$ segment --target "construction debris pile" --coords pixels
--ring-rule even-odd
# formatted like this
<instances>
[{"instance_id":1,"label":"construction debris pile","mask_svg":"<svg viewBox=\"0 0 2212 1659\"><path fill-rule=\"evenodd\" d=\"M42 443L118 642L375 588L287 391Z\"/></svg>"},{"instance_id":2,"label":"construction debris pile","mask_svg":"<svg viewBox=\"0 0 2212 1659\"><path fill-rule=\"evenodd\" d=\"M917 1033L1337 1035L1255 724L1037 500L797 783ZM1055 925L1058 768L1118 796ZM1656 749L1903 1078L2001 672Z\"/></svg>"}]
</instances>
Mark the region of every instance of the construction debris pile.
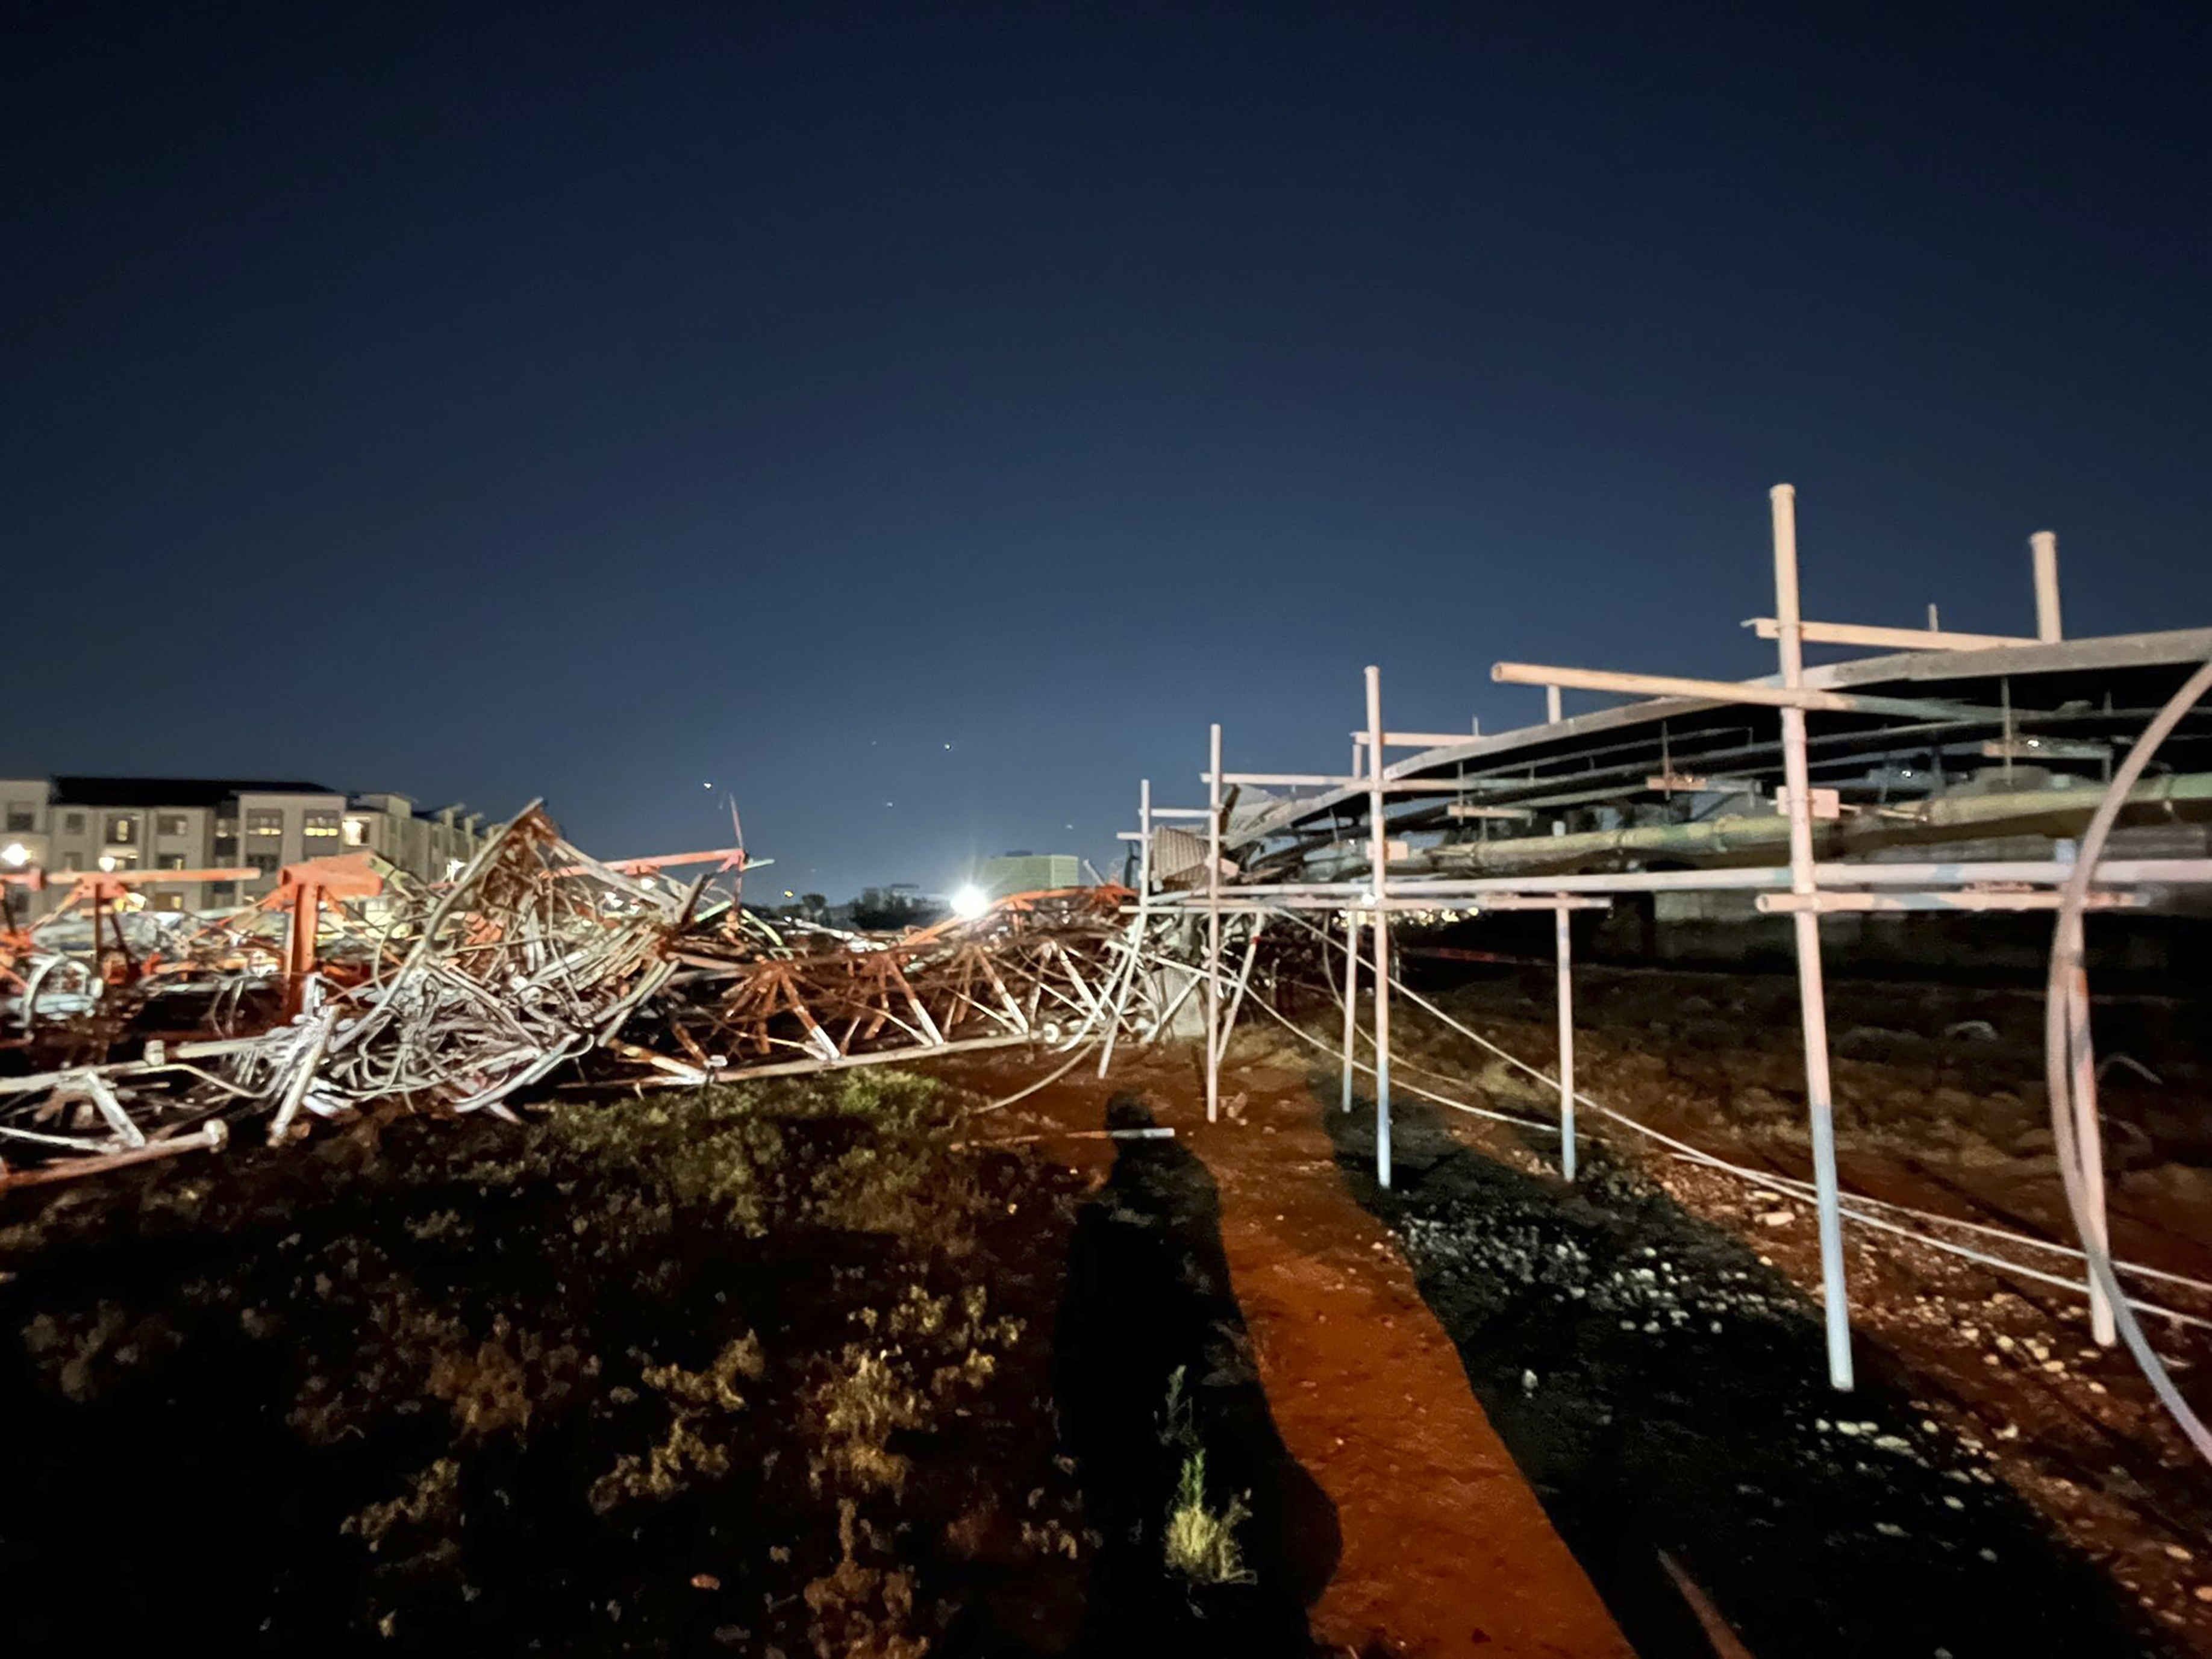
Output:
<instances>
[{"instance_id":1,"label":"construction debris pile","mask_svg":"<svg viewBox=\"0 0 2212 1659\"><path fill-rule=\"evenodd\" d=\"M0 934L0 1187L46 1182L225 1143L234 1125L264 1119L272 1145L380 1104L430 1113L508 1112L507 1100L567 1067L572 1082L675 1086L1004 1045L1076 1042L1108 1024L1150 1033L1164 1018L1123 939L1124 889L1104 887L1019 896L975 918L895 938L775 925L742 906L743 849L602 864L573 847L534 805L502 827L451 882L426 886L358 854L295 865L258 904L212 921L138 908L127 878L84 876L64 907L30 928ZM671 870L709 865L688 881Z\"/></svg>"}]
</instances>

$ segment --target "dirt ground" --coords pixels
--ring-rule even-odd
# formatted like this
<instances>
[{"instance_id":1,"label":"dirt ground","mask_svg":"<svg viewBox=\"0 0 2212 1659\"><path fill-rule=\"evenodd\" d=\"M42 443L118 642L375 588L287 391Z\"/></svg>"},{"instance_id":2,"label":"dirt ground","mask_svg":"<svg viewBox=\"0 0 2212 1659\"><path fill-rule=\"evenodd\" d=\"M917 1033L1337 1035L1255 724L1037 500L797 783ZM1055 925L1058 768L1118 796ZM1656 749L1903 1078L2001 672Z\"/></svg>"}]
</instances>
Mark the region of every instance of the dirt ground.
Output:
<instances>
[{"instance_id":1,"label":"dirt ground","mask_svg":"<svg viewBox=\"0 0 2212 1659\"><path fill-rule=\"evenodd\" d=\"M0 1632L9 1652L191 1640L216 1650L815 1654L1883 1655L2212 1654L2212 1492L2124 1358L2089 1344L2080 1299L1854 1228L1850 1258L1860 1388L1839 1397L1824 1380L1813 1229L1802 1207L1613 1135L1590 1140L1572 1190L1553 1174L1556 1139L1401 1097L1392 1189L1372 1181L1372 1102L1342 1115L1328 1060L1273 1027L1236 1042L1213 1126L1188 1049L1146 1050L990 1109L1039 1072L1035 1056L732 1091L536 1107L526 1127L398 1119L330 1133L301 1150L155 1166L0 1209ZM1847 1184L1894 1200L2012 1224L2055 1224L2030 1000L1839 987L1838 1117ZM1590 972L1578 1010L1589 1092L1738 1162L1802 1174L1804 1144L1788 984ZM2205 1274L2192 1026L2172 1007L2100 1006L2100 1040L2142 1066L2112 1072L2116 1243L2172 1271ZM1407 1077L1492 1109L1548 1116L1545 1091L1426 1019L1401 1015ZM1549 980L1505 970L1437 991L1459 1016L1540 1066L1550 1061ZM2160 1339L2196 1392L2208 1346L2161 1325Z\"/></svg>"},{"instance_id":2,"label":"dirt ground","mask_svg":"<svg viewBox=\"0 0 2212 1659\"><path fill-rule=\"evenodd\" d=\"M1863 1227L1851 1227L1847 1249L1861 1374L1905 1390L1908 1407L2035 1516L2130 1604L2130 1616L2191 1653L2212 1653L2212 1484L2124 1352L2091 1342L2084 1297ZM1951 1217L2069 1239L2041 1084L2041 999L2030 994L1847 982L1832 988L1839 1162L1846 1189ZM1804 1177L1809 1164L1792 981L1597 970L1578 975L1579 1080L1594 1097L1735 1164ZM2212 1279L2212 1119L2206 1118L2200 1008L2185 1000L2135 996L2100 1001L2094 1012L2105 1073L2113 1246L2120 1255L2172 1272ZM1600 1126L1616 1164L1672 1206L1737 1240L1801 1298L1819 1293L1818 1242L1808 1208ZM1548 1117L1557 1110L1552 1093L1421 1016L1407 1016L1404 1053L1458 1084L1413 1074L1436 1091L1481 1105ZM1441 993L1452 1013L1523 1058L1548 1067L1553 1050L1549 976L1504 974ZM1432 1116L1453 1140L1548 1182L1558 1139L1438 1109ZM2212 1406L2207 1333L2146 1315L2146 1325L2200 1411ZM2135 1280L2136 1291L2179 1311L2212 1316L2212 1297L2168 1284ZM2064 1258L2016 1252L2045 1271L2070 1272ZM1832 1401L1831 1424L1849 1420L1858 1408ZM1978 1247L1990 1241L1954 1230L1942 1236Z\"/></svg>"}]
</instances>

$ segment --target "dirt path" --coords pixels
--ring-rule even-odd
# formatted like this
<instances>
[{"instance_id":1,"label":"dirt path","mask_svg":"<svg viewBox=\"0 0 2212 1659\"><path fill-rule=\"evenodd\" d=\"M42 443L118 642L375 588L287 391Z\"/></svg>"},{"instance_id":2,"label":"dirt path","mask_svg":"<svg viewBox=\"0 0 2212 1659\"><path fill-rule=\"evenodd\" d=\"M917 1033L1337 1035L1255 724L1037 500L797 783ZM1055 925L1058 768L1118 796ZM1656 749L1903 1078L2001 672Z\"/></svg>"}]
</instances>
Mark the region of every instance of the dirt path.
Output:
<instances>
[{"instance_id":1,"label":"dirt path","mask_svg":"<svg viewBox=\"0 0 2212 1659\"><path fill-rule=\"evenodd\" d=\"M1420 1298L1410 1269L1346 1188L1304 1077L1284 1068L1241 1067L1225 1121L1208 1130L1188 1065L1118 1066L1113 1086L1073 1080L1021 1103L1040 1118L1069 1129L1097 1129L1115 1092L1140 1092L1208 1168L1218 1189L1221 1241L1270 1410L1285 1449L1336 1507L1341 1554L1309 1613L1315 1639L1335 1651L1419 1656L1626 1656L1632 1651L1474 1399L1452 1341ZM1112 1142L1068 1141L1069 1162L1101 1170L1113 1160Z\"/></svg>"}]
</instances>

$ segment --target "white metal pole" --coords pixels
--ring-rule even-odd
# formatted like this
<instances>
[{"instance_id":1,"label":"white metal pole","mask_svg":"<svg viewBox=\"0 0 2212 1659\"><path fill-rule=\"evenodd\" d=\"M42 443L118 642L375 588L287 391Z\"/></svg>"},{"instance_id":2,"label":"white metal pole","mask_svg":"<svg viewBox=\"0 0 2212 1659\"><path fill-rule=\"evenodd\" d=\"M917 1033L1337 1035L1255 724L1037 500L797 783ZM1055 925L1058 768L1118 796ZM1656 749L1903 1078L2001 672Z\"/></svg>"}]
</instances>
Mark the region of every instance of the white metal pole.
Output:
<instances>
[{"instance_id":1,"label":"white metal pole","mask_svg":"<svg viewBox=\"0 0 2212 1659\"><path fill-rule=\"evenodd\" d=\"M1840 1391L1851 1389L1854 1382L1842 1237L1823 975L1817 912L1807 908L1793 914L1801 1000L1801 1015L1820 1247L1826 1330L1832 1386ZM1802 685L1802 666L1794 486L1776 484L1771 491L1778 649L1783 684L1791 689ZM1807 896L1816 890L1805 714L1802 708L1784 708L1780 714L1789 810L1791 890Z\"/></svg>"},{"instance_id":2,"label":"white metal pole","mask_svg":"<svg viewBox=\"0 0 2212 1659\"><path fill-rule=\"evenodd\" d=\"M1559 1110L1562 1147L1561 1169L1565 1179L1571 1183L1577 1177L1575 1096L1575 1067L1570 922L1571 910L1563 904L1555 910L1555 923Z\"/></svg>"},{"instance_id":3,"label":"white metal pole","mask_svg":"<svg viewBox=\"0 0 2212 1659\"><path fill-rule=\"evenodd\" d=\"M2030 538L2036 603L2037 635L2041 641L2056 642L2063 638L2057 570L2057 538L2054 532L2045 531L2033 533Z\"/></svg>"},{"instance_id":4,"label":"white metal pole","mask_svg":"<svg viewBox=\"0 0 2212 1659\"><path fill-rule=\"evenodd\" d=\"M1140 833L1139 871L1140 909L1149 906L1152 846L1152 806L1150 781L1148 778L1140 781Z\"/></svg>"},{"instance_id":5,"label":"white metal pole","mask_svg":"<svg viewBox=\"0 0 2212 1659\"><path fill-rule=\"evenodd\" d=\"M1548 723L1558 724L1563 718L1562 692L1559 686L1553 685L1545 687L1546 699L1547 720Z\"/></svg>"},{"instance_id":6,"label":"white metal pole","mask_svg":"<svg viewBox=\"0 0 2212 1659\"><path fill-rule=\"evenodd\" d=\"M1103 1080L1107 1076L1118 1040L1121 1006L1137 975L1144 970L1139 958L1148 934L1151 847L1151 798L1149 778L1140 781L1138 904L1131 931L1130 952L1121 995L1115 999L1105 1034L1097 1076Z\"/></svg>"},{"instance_id":7,"label":"white metal pole","mask_svg":"<svg viewBox=\"0 0 2212 1659\"><path fill-rule=\"evenodd\" d=\"M1388 836L1383 813L1382 742L1383 727L1380 704L1379 667L1370 665L1364 672L1369 733L1369 802L1373 896L1377 902L1372 917L1376 1106L1376 1170L1379 1186L1386 1189L1390 1187L1389 1006L1390 969L1389 912L1386 907Z\"/></svg>"},{"instance_id":8,"label":"white metal pole","mask_svg":"<svg viewBox=\"0 0 2212 1659\"><path fill-rule=\"evenodd\" d=\"M1210 727L1207 949L1206 975L1206 1118L1209 1123L1217 1121L1218 1104L1218 1056L1217 1049L1219 994L1218 965L1220 949L1220 892L1222 759L1221 726L1217 723Z\"/></svg>"},{"instance_id":9,"label":"white metal pole","mask_svg":"<svg viewBox=\"0 0 2212 1659\"><path fill-rule=\"evenodd\" d=\"M2088 1229L2100 1252L2110 1254L2095 1066L2086 971L2079 926L2071 936L2072 963L2067 986L2069 1043L2072 1066L2074 1124ZM2112 1304L2094 1272L2088 1280L2093 1335L2099 1345L2111 1347L2118 1340Z\"/></svg>"},{"instance_id":10,"label":"white metal pole","mask_svg":"<svg viewBox=\"0 0 2212 1659\"><path fill-rule=\"evenodd\" d=\"M1348 906L1344 912L1346 957L1344 985L1343 1066L1341 1095L1341 1110L1347 1115L1352 1108L1355 1077L1358 976L1359 943L1359 917L1358 910Z\"/></svg>"}]
</instances>

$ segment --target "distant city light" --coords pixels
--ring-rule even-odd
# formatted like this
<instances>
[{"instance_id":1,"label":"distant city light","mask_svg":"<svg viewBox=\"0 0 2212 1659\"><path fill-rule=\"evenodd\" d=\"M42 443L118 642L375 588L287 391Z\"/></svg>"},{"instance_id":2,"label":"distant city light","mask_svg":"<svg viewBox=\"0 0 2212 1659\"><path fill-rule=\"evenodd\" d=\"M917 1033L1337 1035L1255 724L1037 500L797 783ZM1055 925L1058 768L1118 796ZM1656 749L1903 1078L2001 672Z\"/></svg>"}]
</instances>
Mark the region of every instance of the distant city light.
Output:
<instances>
[{"instance_id":1,"label":"distant city light","mask_svg":"<svg viewBox=\"0 0 2212 1659\"><path fill-rule=\"evenodd\" d=\"M0 860L11 867L21 868L27 863L30 855L27 849L21 842L12 842L0 851Z\"/></svg>"},{"instance_id":2,"label":"distant city light","mask_svg":"<svg viewBox=\"0 0 2212 1659\"><path fill-rule=\"evenodd\" d=\"M951 896L951 908L955 917L961 920L971 920L980 916L989 908L989 899L981 889L971 884L961 886Z\"/></svg>"}]
</instances>

